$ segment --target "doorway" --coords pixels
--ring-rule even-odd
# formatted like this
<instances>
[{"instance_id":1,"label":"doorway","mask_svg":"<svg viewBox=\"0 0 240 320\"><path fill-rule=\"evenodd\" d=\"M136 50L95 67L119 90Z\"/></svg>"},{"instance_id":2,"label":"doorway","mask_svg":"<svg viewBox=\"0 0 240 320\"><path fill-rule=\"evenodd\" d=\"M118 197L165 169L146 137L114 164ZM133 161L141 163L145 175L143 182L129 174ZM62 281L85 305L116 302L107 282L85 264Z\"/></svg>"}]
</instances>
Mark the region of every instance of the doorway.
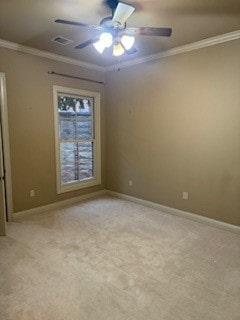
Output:
<instances>
[{"instance_id":1,"label":"doorway","mask_svg":"<svg viewBox=\"0 0 240 320\"><path fill-rule=\"evenodd\" d=\"M10 156L9 138L8 123L7 100L6 89L6 83L5 74L0 73L0 235L6 235L6 221L13 221L12 192L11 175Z\"/></svg>"},{"instance_id":2,"label":"doorway","mask_svg":"<svg viewBox=\"0 0 240 320\"><path fill-rule=\"evenodd\" d=\"M7 209L6 204L5 181L5 173L3 158L3 146L2 135L1 116L0 119L0 236L2 236L6 234L6 215Z\"/></svg>"}]
</instances>

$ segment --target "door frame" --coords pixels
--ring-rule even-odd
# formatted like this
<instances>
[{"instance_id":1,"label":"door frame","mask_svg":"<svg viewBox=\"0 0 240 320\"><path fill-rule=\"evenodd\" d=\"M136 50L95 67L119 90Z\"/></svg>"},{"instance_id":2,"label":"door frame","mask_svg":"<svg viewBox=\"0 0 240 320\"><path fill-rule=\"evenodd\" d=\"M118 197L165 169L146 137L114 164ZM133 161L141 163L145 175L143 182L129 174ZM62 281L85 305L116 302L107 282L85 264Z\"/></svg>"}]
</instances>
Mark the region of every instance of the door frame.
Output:
<instances>
[{"instance_id":1,"label":"door frame","mask_svg":"<svg viewBox=\"0 0 240 320\"><path fill-rule=\"evenodd\" d=\"M0 72L0 108L2 123L1 122L2 128L3 150L3 155L5 170L5 178L6 200L7 208L6 213L6 217L7 221L13 221L13 211L12 188L11 169L10 156L10 152L9 133L8 118L7 101L6 82L6 78L4 73Z\"/></svg>"}]
</instances>

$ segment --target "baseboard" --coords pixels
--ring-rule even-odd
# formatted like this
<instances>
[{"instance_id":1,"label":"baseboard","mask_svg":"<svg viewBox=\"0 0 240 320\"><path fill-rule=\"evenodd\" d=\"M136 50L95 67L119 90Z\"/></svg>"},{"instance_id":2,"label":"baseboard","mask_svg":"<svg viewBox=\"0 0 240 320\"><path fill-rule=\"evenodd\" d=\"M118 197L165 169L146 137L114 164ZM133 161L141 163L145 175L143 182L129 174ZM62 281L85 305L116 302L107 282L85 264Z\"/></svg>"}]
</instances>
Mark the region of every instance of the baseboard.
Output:
<instances>
[{"instance_id":1,"label":"baseboard","mask_svg":"<svg viewBox=\"0 0 240 320\"><path fill-rule=\"evenodd\" d=\"M138 198L109 190L104 189L99 191L60 201L43 206L30 209L14 213L14 219L16 219L23 216L41 213L56 209L69 205L74 204L86 200L97 197L107 195L123 199L155 209L159 211L181 217L197 222L228 231L238 234L240 234L240 227L230 224L209 218L195 214L187 212L177 209L169 207L156 203Z\"/></svg>"},{"instance_id":2,"label":"baseboard","mask_svg":"<svg viewBox=\"0 0 240 320\"><path fill-rule=\"evenodd\" d=\"M104 189L102 190L87 194L72 198L60 201L46 205L30 209L14 213L14 219L16 219L23 216L29 215L46 212L52 210L56 209L69 205L77 203L82 201L101 196L106 195L106 190Z\"/></svg>"},{"instance_id":3,"label":"baseboard","mask_svg":"<svg viewBox=\"0 0 240 320\"><path fill-rule=\"evenodd\" d=\"M107 195L123 199L139 204L155 209L162 212L181 217L197 222L205 224L209 226L215 227L221 229L229 231L233 233L240 234L240 227L235 225L230 224L213 219L180 210L169 207L156 203L145 200L124 194L108 190L105 191Z\"/></svg>"}]
</instances>

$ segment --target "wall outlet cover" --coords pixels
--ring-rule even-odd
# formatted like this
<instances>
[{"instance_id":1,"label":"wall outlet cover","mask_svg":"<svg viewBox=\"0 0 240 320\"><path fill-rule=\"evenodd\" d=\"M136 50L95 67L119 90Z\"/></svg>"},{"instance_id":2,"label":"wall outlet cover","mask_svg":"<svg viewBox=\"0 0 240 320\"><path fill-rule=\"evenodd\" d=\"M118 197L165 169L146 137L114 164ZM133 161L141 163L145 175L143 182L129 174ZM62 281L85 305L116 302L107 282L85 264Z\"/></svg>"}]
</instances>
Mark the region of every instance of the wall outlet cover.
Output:
<instances>
[{"instance_id":1,"label":"wall outlet cover","mask_svg":"<svg viewBox=\"0 0 240 320\"><path fill-rule=\"evenodd\" d=\"M187 200L189 195L188 196L188 192L183 192L183 199L186 200Z\"/></svg>"}]
</instances>

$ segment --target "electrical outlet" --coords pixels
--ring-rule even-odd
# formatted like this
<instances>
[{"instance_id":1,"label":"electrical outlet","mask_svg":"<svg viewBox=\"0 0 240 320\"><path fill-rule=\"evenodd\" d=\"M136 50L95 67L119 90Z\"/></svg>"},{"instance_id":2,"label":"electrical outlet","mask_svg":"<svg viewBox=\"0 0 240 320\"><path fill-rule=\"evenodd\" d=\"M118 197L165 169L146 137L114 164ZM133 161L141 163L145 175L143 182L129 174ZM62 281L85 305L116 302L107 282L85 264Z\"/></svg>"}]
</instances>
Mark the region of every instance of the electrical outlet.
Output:
<instances>
[{"instance_id":1,"label":"electrical outlet","mask_svg":"<svg viewBox=\"0 0 240 320\"><path fill-rule=\"evenodd\" d=\"M132 180L129 180L129 186L132 186L133 184Z\"/></svg>"},{"instance_id":2,"label":"electrical outlet","mask_svg":"<svg viewBox=\"0 0 240 320\"><path fill-rule=\"evenodd\" d=\"M188 196L188 192L183 192L183 196L182 196L184 200L188 200L189 194Z\"/></svg>"},{"instance_id":3,"label":"electrical outlet","mask_svg":"<svg viewBox=\"0 0 240 320\"><path fill-rule=\"evenodd\" d=\"M34 197L35 195L35 190L30 190L30 197Z\"/></svg>"}]
</instances>

